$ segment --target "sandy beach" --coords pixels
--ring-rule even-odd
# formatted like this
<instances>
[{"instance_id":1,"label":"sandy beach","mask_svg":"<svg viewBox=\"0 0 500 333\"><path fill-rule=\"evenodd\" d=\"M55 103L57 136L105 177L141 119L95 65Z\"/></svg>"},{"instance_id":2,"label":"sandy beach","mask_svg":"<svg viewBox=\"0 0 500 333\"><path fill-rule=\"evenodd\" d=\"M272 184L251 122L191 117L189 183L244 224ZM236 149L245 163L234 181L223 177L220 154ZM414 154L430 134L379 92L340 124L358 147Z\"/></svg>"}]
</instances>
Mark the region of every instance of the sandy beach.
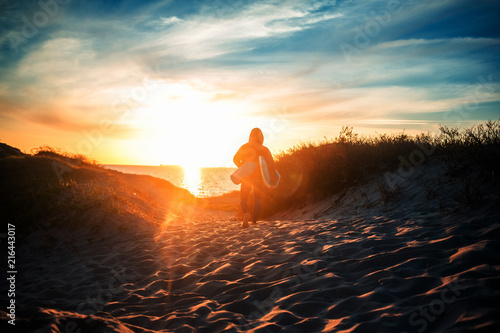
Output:
<instances>
[{"instance_id":1,"label":"sandy beach","mask_svg":"<svg viewBox=\"0 0 500 333\"><path fill-rule=\"evenodd\" d=\"M423 166L401 184L398 196L387 203L378 187L380 179L352 188L345 193L277 215L241 231L236 212L183 204L164 208L154 216L163 216L157 224L142 217L130 215L129 220L110 220L97 230L89 225L74 229L41 229L30 235L19 245L16 302L16 330L26 332L397 332L494 332L500 328L498 300L500 293L500 213L497 194L491 189L491 195L467 210L442 200L448 198L458 198L462 187ZM2 308L2 326L9 329L7 313ZM429 186L436 194L431 198ZM493 186L485 183L478 186Z\"/></svg>"},{"instance_id":2,"label":"sandy beach","mask_svg":"<svg viewBox=\"0 0 500 333\"><path fill-rule=\"evenodd\" d=\"M427 1L399 0L195 0L84 0L0 0L0 289L0 332L43 333L464 333L500 333L500 0L449 0Z\"/></svg>"}]
</instances>

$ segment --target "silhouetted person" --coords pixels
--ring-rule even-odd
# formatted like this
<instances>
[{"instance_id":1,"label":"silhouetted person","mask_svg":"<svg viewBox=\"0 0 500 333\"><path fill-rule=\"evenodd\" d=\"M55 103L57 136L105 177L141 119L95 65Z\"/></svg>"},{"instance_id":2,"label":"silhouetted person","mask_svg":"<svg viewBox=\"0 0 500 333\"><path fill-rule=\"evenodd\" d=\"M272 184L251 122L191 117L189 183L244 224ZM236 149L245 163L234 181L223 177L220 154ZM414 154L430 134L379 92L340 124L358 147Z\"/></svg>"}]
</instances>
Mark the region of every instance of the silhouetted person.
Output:
<instances>
[{"instance_id":1,"label":"silhouetted person","mask_svg":"<svg viewBox=\"0 0 500 333\"><path fill-rule=\"evenodd\" d=\"M255 162L255 168L251 174L242 180L241 187L241 208L244 216L241 226L243 228L248 228L248 221L252 218L253 224L256 224L261 208L261 198L264 185L259 164L259 156L264 157L271 175L275 177L275 171L274 161L271 153L268 148L263 145L264 139L262 131L258 128L253 128L249 137L249 141L240 147L233 159L236 166L240 167L247 162ZM253 189L254 203L253 218L248 211L248 198Z\"/></svg>"}]
</instances>

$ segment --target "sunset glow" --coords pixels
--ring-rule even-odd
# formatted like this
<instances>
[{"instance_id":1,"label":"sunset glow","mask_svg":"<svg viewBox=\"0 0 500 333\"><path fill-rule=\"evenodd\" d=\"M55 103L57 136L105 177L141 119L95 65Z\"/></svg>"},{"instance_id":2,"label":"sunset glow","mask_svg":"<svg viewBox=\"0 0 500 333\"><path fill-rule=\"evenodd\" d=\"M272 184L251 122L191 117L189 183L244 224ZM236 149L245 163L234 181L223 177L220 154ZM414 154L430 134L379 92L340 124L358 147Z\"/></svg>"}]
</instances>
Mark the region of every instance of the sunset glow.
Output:
<instances>
[{"instance_id":1,"label":"sunset glow","mask_svg":"<svg viewBox=\"0 0 500 333\"><path fill-rule=\"evenodd\" d=\"M186 189L195 196L199 196L200 192L201 178L201 172L200 168L196 167L185 167L183 168L184 174L183 187Z\"/></svg>"},{"instance_id":2,"label":"sunset glow","mask_svg":"<svg viewBox=\"0 0 500 333\"><path fill-rule=\"evenodd\" d=\"M142 133L137 136L136 140L140 142L141 158L144 162L153 161L153 164L179 164L190 168L204 166L219 166L224 159L228 159L238 142L235 138L245 139L237 133L246 133L247 129L242 122L247 111L244 106L230 101L215 101L211 100L214 94L198 90L187 84L161 84L157 89L138 111L130 121L135 125L142 129ZM143 147L149 147L146 151ZM239 117L235 117L236 113Z\"/></svg>"},{"instance_id":3,"label":"sunset glow","mask_svg":"<svg viewBox=\"0 0 500 333\"><path fill-rule=\"evenodd\" d=\"M261 127L273 153L304 142L336 137L343 126L353 126L356 133L369 134L405 131L409 133L437 132L440 125L463 127L499 117L500 95L499 74L500 28L496 15L498 4L486 1L476 4L455 0L431 2L399 1L350 2L322 0L310 2L293 1L281 2L251 1L243 3L217 0L193 3L188 1L100 2L96 1L56 3L57 9L27 37L27 24L41 8L37 1L16 2L6 9L0 54L0 139L26 151L45 145L88 156L104 164L173 164L191 167L210 166L231 166L234 151L247 140L251 128Z\"/></svg>"}]
</instances>

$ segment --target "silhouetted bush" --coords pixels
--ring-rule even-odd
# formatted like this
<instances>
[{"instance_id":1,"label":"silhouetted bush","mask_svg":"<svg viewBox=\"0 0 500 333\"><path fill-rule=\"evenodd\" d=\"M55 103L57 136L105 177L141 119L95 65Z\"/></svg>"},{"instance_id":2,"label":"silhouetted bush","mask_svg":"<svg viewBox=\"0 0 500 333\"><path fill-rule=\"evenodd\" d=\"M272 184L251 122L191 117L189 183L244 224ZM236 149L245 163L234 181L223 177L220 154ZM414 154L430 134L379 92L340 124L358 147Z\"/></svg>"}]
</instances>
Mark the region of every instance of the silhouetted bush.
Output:
<instances>
[{"instance_id":1,"label":"silhouetted bush","mask_svg":"<svg viewBox=\"0 0 500 333\"><path fill-rule=\"evenodd\" d=\"M312 200L319 200L338 193L354 185L367 181L375 175L380 175L387 171L394 171L401 164L401 158L407 158L414 151L422 147L447 161L451 170L463 168L472 163L481 165L486 172L498 173L499 163L500 125L499 121L489 121L483 124L460 130L456 128L440 127L440 134L436 135L425 133L413 136L405 133L391 134L383 134L376 136L360 136L354 133L352 127L343 127L339 135L332 140L326 140L320 144L306 143L291 148L275 156L277 161L276 166L282 177L280 185L276 190L267 192L263 208L263 215L268 216L279 211L303 206Z\"/></svg>"}]
</instances>

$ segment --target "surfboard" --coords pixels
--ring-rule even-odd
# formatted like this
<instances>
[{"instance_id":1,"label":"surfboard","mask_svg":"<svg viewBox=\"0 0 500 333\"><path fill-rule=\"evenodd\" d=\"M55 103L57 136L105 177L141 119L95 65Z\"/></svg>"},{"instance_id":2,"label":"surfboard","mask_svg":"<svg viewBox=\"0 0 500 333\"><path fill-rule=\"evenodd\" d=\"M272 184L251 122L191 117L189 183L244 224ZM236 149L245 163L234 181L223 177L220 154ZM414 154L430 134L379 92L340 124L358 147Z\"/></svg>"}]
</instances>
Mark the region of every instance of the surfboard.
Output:
<instances>
[{"instance_id":1,"label":"surfboard","mask_svg":"<svg viewBox=\"0 0 500 333\"><path fill-rule=\"evenodd\" d=\"M241 184L242 180L247 177L255 170L256 164L255 162L249 161L250 162L246 162L235 171L230 177L233 183L237 185Z\"/></svg>"},{"instance_id":2,"label":"surfboard","mask_svg":"<svg viewBox=\"0 0 500 333\"><path fill-rule=\"evenodd\" d=\"M281 176L275 169L276 175L276 182L272 184L269 169L266 161L264 157L263 156L259 156L259 162L261 173L263 180L265 186L269 188L274 188L279 184Z\"/></svg>"}]
</instances>

